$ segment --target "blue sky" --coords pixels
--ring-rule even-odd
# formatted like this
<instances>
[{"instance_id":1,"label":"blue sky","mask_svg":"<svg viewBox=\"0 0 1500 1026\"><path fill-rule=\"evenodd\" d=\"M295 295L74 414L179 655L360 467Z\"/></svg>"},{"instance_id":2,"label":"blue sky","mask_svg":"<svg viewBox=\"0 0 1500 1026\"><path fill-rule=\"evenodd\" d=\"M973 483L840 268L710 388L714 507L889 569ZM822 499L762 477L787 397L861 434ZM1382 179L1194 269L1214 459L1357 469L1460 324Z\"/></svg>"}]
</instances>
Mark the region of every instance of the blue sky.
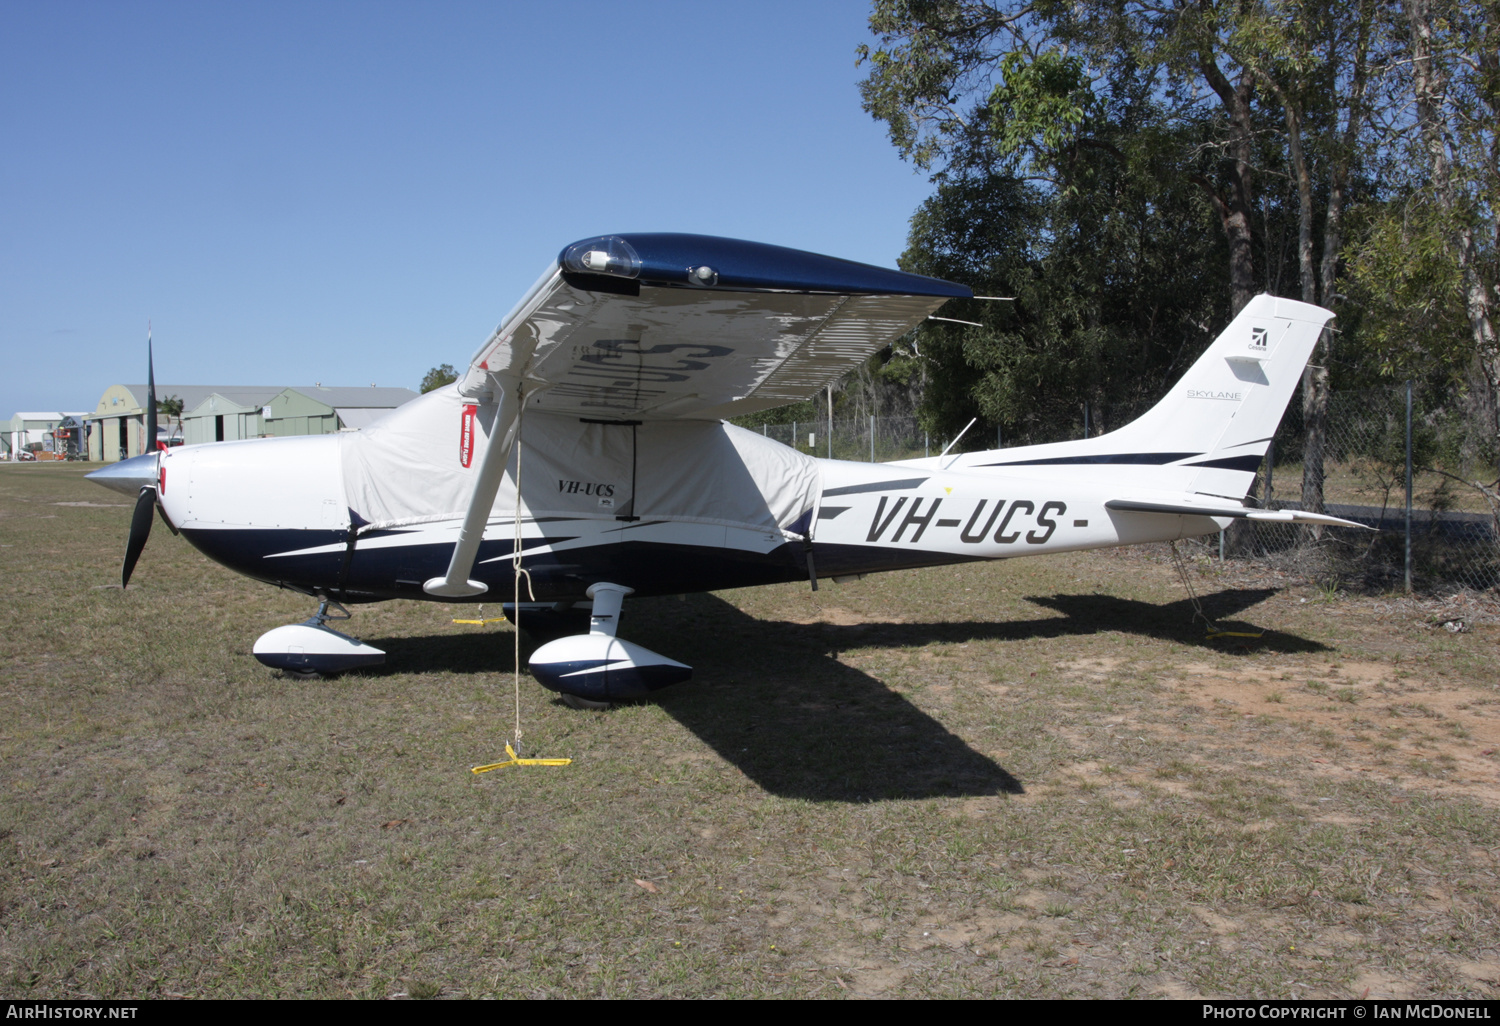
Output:
<instances>
[{"instance_id":1,"label":"blue sky","mask_svg":"<svg viewBox=\"0 0 1500 1026\"><path fill-rule=\"evenodd\" d=\"M0 0L0 419L18 410L91 409L109 383L143 380L146 322L153 322L158 381L192 384L417 384L431 365L463 363L563 244L613 231L687 231L754 239L894 267L912 212L931 191L859 106L854 47L868 39L866 3L848 0L789 3L143 3Z\"/></svg>"}]
</instances>

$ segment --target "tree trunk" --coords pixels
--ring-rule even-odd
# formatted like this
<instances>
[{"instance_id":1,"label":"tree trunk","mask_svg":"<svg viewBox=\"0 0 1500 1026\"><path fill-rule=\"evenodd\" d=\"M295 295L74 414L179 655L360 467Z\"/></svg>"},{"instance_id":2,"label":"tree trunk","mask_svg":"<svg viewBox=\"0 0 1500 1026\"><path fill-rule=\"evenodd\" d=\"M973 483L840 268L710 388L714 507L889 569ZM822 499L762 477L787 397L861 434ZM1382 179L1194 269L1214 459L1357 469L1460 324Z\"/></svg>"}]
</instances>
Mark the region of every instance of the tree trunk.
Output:
<instances>
[{"instance_id":1,"label":"tree trunk","mask_svg":"<svg viewBox=\"0 0 1500 1026\"><path fill-rule=\"evenodd\" d=\"M1327 419L1330 391L1327 367L1322 363L1310 363L1304 370L1302 380L1302 396L1305 436L1303 458L1303 474L1301 502L1304 511L1324 513L1324 493ZM1314 361L1322 358L1327 333L1326 328L1314 352Z\"/></svg>"},{"instance_id":2,"label":"tree trunk","mask_svg":"<svg viewBox=\"0 0 1500 1026\"><path fill-rule=\"evenodd\" d=\"M1476 352L1467 373L1467 410L1469 425L1466 443L1460 455L1465 465L1465 475L1481 479L1500 479L1500 469L1496 466L1497 454L1497 383L1493 356L1487 360L1483 354Z\"/></svg>"},{"instance_id":3,"label":"tree trunk","mask_svg":"<svg viewBox=\"0 0 1500 1026\"><path fill-rule=\"evenodd\" d=\"M1330 391L1327 367L1327 352L1330 334L1326 328L1321 335L1312 360L1304 370L1302 380L1302 404L1305 436L1301 503L1304 510L1324 513L1324 461ZM1298 262L1301 297L1304 302L1316 304L1318 297L1318 280L1314 270L1313 249L1313 188L1310 170L1303 145L1301 113L1295 101L1270 76L1263 73L1262 77L1282 104L1287 128L1288 147L1299 198ZM1325 302L1331 300L1333 290L1325 285ZM1326 283L1330 273L1325 258L1324 275Z\"/></svg>"},{"instance_id":4,"label":"tree trunk","mask_svg":"<svg viewBox=\"0 0 1500 1026\"><path fill-rule=\"evenodd\" d=\"M1487 451L1498 464L1491 468L1500 476L1500 457L1495 451L1500 424L1496 389L1500 386L1500 356L1490 305L1490 296L1477 271L1473 224L1460 224L1449 242L1462 278L1466 315L1470 325L1474 351L1468 383L1468 418L1478 436L1474 441L1476 454ZM1452 179L1447 118L1447 77L1433 50L1434 22L1431 0L1408 0L1405 6L1410 32L1412 78L1419 126L1431 166L1432 187L1442 211L1453 216L1457 206Z\"/></svg>"},{"instance_id":5,"label":"tree trunk","mask_svg":"<svg viewBox=\"0 0 1500 1026\"><path fill-rule=\"evenodd\" d=\"M1254 295L1255 286L1251 227L1253 192L1251 170L1254 151L1254 131L1251 108L1255 79L1253 72L1244 69L1236 83L1231 83L1210 55L1200 53L1199 66L1206 80L1219 97L1230 122L1229 151L1233 159L1228 196L1219 196L1210 188L1210 197L1221 218L1228 243L1231 298L1231 316L1237 315Z\"/></svg>"}]
</instances>

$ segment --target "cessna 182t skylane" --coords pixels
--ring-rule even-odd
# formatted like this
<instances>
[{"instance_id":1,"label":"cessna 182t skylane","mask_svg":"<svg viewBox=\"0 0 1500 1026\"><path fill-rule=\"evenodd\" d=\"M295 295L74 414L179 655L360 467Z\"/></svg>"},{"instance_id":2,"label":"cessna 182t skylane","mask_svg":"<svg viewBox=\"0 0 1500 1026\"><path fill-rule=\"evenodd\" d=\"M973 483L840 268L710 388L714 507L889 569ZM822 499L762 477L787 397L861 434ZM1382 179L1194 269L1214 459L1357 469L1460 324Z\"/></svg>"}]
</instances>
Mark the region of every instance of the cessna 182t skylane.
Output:
<instances>
[{"instance_id":1,"label":"cessna 182t skylane","mask_svg":"<svg viewBox=\"0 0 1500 1026\"><path fill-rule=\"evenodd\" d=\"M1152 410L1120 430L1083 440L878 464L817 459L723 421L806 398L918 324L949 299L973 295L957 284L788 249L706 236L635 234L588 239L567 247L483 345L458 383L424 395L358 432L201 445L145 454L89 476L138 498L124 575L128 579L157 509L167 525L211 558L252 577L322 599L314 619L268 632L253 647L258 660L277 668L330 673L383 661L384 653L328 628L326 606L391 598L503 602L513 597L516 538L535 602L521 606L522 625L592 605L588 631L548 642L533 653L529 668L545 687L586 702L636 697L690 677L689 667L615 637L624 596L682 593L927 566L1185 538L1220 531L1232 518L1349 525L1331 516L1248 507L1245 496L1329 311L1269 295L1254 298Z\"/></svg>"}]
</instances>

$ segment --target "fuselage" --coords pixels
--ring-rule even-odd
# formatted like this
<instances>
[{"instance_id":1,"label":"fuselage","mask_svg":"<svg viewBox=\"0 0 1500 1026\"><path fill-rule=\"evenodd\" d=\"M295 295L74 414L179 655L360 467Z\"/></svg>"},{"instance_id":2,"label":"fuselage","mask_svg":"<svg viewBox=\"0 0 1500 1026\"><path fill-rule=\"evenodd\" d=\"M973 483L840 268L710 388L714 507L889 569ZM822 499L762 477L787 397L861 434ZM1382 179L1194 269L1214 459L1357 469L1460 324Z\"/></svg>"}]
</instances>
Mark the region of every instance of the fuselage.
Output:
<instances>
[{"instance_id":1,"label":"fuselage","mask_svg":"<svg viewBox=\"0 0 1500 1026\"><path fill-rule=\"evenodd\" d=\"M582 601L590 584L623 581L639 595L673 594L1030 555L1192 536L1218 530L1224 522L1205 517L1146 516L1104 509L1111 485L1054 467L944 469L931 461L885 464L816 460L815 502L797 522L781 527L754 527L658 513L639 502L628 516L600 512L581 515L531 514L532 500L523 489L519 531L524 564L538 601ZM398 598L429 599L421 584L443 572L453 550L459 523L451 517L386 526L368 523L350 504L345 445L337 435L186 446L159 455L157 479L160 505L169 523L206 555L232 569L265 582L353 602ZM469 601L509 597L512 588L517 512L496 502L471 576L490 588ZM1128 468L1107 468L1104 478L1128 474ZM554 487L550 479L535 484L538 491Z\"/></svg>"},{"instance_id":2,"label":"fuselage","mask_svg":"<svg viewBox=\"0 0 1500 1026\"><path fill-rule=\"evenodd\" d=\"M583 601L590 586L608 582L644 595L683 593L1191 537L1219 531L1234 517L1335 523L1322 514L1255 510L1242 504L1329 311L1264 295L1250 302L1148 413L1110 433L1066 442L883 464L816 459L712 417L699 400L679 397L638 418L615 408L643 385L609 362L624 342L601 340L603 357L583 346L580 367L614 382L602 395L564 383L524 390L519 378L494 380L502 401L455 385L428 393L356 433L189 445L118 470L123 491L153 486L166 519L209 557L253 578L346 601L410 598L479 601L512 595L516 548L540 602ZM651 359L697 354L683 362L707 366L702 343L685 340L652 344ZM688 293L668 292L654 299L665 307L698 309ZM765 328L766 316L741 313L727 322ZM652 375L685 376L653 365Z\"/></svg>"}]
</instances>

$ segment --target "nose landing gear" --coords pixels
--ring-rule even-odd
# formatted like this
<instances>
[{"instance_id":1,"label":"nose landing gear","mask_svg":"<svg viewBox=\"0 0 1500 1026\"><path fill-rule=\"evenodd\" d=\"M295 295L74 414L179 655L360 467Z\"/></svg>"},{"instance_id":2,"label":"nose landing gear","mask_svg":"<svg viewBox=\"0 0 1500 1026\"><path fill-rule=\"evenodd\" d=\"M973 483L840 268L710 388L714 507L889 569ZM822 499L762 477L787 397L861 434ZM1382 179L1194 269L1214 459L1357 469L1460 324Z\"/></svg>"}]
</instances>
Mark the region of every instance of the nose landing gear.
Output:
<instances>
[{"instance_id":1,"label":"nose landing gear","mask_svg":"<svg viewBox=\"0 0 1500 1026\"><path fill-rule=\"evenodd\" d=\"M258 638L252 650L255 658L267 666L304 677L319 675L330 676L367 666L382 665L385 660L385 652L326 626L329 620L348 620L352 615L340 604L321 595L317 614L302 623L275 628ZM337 614L329 613L330 606L337 610Z\"/></svg>"}]
</instances>

